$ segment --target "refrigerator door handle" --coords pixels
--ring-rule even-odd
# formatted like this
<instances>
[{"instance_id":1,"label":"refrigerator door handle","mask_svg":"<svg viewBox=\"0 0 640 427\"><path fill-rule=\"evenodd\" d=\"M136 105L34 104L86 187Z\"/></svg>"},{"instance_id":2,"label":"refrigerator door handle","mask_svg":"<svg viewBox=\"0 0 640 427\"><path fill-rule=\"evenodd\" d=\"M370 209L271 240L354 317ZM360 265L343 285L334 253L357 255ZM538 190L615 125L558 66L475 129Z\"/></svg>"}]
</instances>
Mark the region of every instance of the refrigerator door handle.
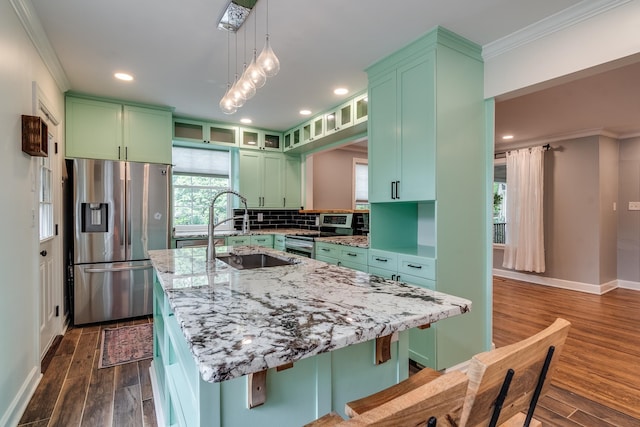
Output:
<instances>
[{"instance_id":1,"label":"refrigerator door handle","mask_svg":"<svg viewBox=\"0 0 640 427\"><path fill-rule=\"evenodd\" d=\"M153 268L151 264L147 264L140 266L133 266L113 268L90 268L84 269L84 272L89 273L102 273L119 272L124 271L141 270Z\"/></svg>"}]
</instances>

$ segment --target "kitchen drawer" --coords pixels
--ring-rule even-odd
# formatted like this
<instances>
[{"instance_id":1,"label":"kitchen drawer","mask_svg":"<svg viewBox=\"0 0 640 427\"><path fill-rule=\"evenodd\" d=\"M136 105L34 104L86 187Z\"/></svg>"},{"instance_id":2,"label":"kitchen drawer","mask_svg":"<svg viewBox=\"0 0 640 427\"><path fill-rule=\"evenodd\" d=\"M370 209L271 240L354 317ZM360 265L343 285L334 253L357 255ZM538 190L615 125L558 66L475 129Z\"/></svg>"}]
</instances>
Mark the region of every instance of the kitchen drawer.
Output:
<instances>
[{"instance_id":1,"label":"kitchen drawer","mask_svg":"<svg viewBox=\"0 0 640 427\"><path fill-rule=\"evenodd\" d=\"M356 247L344 246L339 246L339 259L346 263L354 263L361 264L367 266L368 261L367 259L368 249Z\"/></svg>"},{"instance_id":2,"label":"kitchen drawer","mask_svg":"<svg viewBox=\"0 0 640 427\"><path fill-rule=\"evenodd\" d=\"M321 242L315 242L315 249L316 259L320 259L320 256L325 257L329 257L333 258L337 261L340 257L340 251L338 246L333 244Z\"/></svg>"},{"instance_id":3,"label":"kitchen drawer","mask_svg":"<svg viewBox=\"0 0 640 427\"><path fill-rule=\"evenodd\" d=\"M428 279L435 280L435 259L431 258L426 258L404 255L400 254L398 258L398 274L403 275L409 275Z\"/></svg>"},{"instance_id":4,"label":"kitchen drawer","mask_svg":"<svg viewBox=\"0 0 640 427\"><path fill-rule=\"evenodd\" d=\"M251 244L251 236L229 236L226 238L226 242L227 246L234 246L247 245Z\"/></svg>"},{"instance_id":5,"label":"kitchen drawer","mask_svg":"<svg viewBox=\"0 0 640 427\"><path fill-rule=\"evenodd\" d=\"M255 235L250 237L250 241L252 245L257 245L266 247L273 248L274 235Z\"/></svg>"},{"instance_id":6,"label":"kitchen drawer","mask_svg":"<svg viewBox=\"0 0 640 427\"><path fill-rule=\"evenodd\" d=\"M385 279L394 280L397 275L395 270L388 270L381 268L369 265L368 270L370 271L368 271L370 275L374 275Z\"/></svg>"},{"instance_id":7,"label":"kitchen drawer","mask_svg":"<svg viewBox=\"0 0 640 427\"><path fill-rule=\"evenodd\" d=\"M397 267L397 253L383 251L372 249L369 250L368 263L369 266L393 271L393 274L395 274Z\"/></svg>"},{"instance_id":8,"label":"kitchen drawer","mask_svg":"<svg viewBox=\"0 0 640 427\"><path fill-rule=\"evenodd\" d=\"M355 270L367 273L368 271L368 266L365 264L360 263L348 260L342 260L338 262L338 265L341 266L349 268Z\"/></svg>"}]
</instances>

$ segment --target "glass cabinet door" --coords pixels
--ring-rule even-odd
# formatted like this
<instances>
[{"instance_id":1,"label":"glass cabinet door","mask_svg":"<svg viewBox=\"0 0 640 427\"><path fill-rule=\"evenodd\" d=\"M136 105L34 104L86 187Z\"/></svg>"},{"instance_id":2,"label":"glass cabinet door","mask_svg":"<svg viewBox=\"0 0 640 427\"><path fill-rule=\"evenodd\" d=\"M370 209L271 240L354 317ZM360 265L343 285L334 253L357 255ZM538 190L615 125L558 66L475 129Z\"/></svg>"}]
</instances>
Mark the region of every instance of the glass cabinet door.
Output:
<instances>
[{"instance_id":1,"label":"glass cabinet door","mask_svg":"<svg viewBox=\"0 0 640 427\"><path fill-rule=\"evenodd\" d=\"M314 139L322 137L324 134L324 122L322 117L319 117L313 120L313 133L312 135Z\"/></svg>"},{"instance_id":2,"label":"glass cabinet door","mask_svg":"<svg viewBox=\"0 0 640 427\"><path fill-rule=\"evenodd\" d=\"M271 149L279 151L281 149L281 145L280 139L281 141L281 136L277 134L273 133L265 133L264 138L264 148L267 149Z\"/></svg>"},{"instance_id":3,"label":"glass cabinet door","mask_svg":"<svg viewBox=\"0 0 640 427\"><path fill-rule=\"evenodd\" d=\"M339 120L338 129L341 129L353 125L353 114L352 101L347 102L349 103L342 105L339 110L340 116Z\"/></svg>"},{"instance_id":4,"label":"glass cabinet door","mask_svg":"<svg viewBox=\"0 0 640 427\"><path fill-rule=\"evenodd\" d=\"M357 124L367 120L368 118L368 94L364 94L354 99L354 106L355 112L354 124Z\"/></svg>"},{"instance_id":5,"label":"glass cabinet door","mask_svg":"<svg viewBox=\"0 0 640 427\"><path fill-rule=\"evenodd\" d=\"M325 114L324 119L325 117L325 134L329 134L334 133L337 129L337 110Z\"/></svg>"},{"instance_id":6,"label":"glass cabinet door","mask_svg":"<svg viewBox=\"0 0 640 427\"><path fill-rule=\"evenodd\" d=\"M310 122L303 125L302 130L302 143L307 143L311 141L313 139L312 134L312 122Z\"/></svg>"},{"instance_id":7,"label":"glass cabinet door","mask_svg":"<svg viewBox=\"0 0 640 427\"><path fill-rule=\"evenodd\" d=\"M173 139L180 140L203 142L205 141L204 132L204 124L185 120L174 119L174 130Z\"/></svg>"},{"instance_id":8,"label":"glass cabinet door","mask_svg":"<svg viewBox=\"0 0 640 427\"><path fill-rule=\"evenodd\" d=\"M237 128L227 127L209 126L209 137L208 142L213 143L229 145L237 145Z\"/></svg>"},{"instance_id":9,"label":"glass cabinet door","mask_svg":"<svg viewBox=\"0 0 640 427\"><path fill-rule=\"evenodd\" d=\"M294 146L299 144L301 141L301 130L300 128L293 130L293 141L292 141Z\"/></svg>"},{"instance_id":10,"label":"glass cabinet door","mask_svg":"<svg viewBox=\"0 0 640 427\"><path fill-rule=\"evenodd\" d=\"M292 132L291 132L284 134L284 149L286 150L290 148L291 147L292 139Z\"/></svg>"},{"instance_id":11,"label":"glass cabinet door","mask_svg":"<svg viewBox=\"0 0 640 427\"><path fill-rule=\"evenodd\" d=\"M252 148L256 149L260 148L259 145L259 133L251 130L242 130L241 148Z\"/></svg>"}]
</instances>

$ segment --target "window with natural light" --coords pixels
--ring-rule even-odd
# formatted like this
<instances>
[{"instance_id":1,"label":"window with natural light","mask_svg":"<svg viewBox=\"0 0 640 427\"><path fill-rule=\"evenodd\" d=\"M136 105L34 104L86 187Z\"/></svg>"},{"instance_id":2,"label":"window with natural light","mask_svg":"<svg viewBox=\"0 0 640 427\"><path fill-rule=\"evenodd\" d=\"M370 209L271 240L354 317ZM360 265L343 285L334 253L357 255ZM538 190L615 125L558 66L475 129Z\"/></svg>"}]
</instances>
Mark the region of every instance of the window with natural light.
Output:
<instances>
[{"instance_id":1,"label":"window with natural light","mask_svg":"<svg viewBox=\"0 0 640 427\"><path fill-rule=\"evenodd\" d=\"M494 165L493 201L493 244L504 244L506 240L506 217L507 195L506 168L506 163L503 161L497 161Z\"/></svg>"},{"instance_id":2,"label":"window with natural light","mask_svg":"<svg viewBox=\"0 0 640 427\"><path fill-rule=\"evenodd\" d=\"M40 171L39 204L39 230L40 242L54 236L54 214L52 194L52 172L49 157L42 157L39 167Z\"/></svg>"},{"instance_id":3,"label":"window with natural light","mask_svg":"<svg viewBox=\"0 0 640 427\"><path fill-rule=\"evenodd\" d=\"M209 207L216 192L230 188L230 155L228 151L174 147L172 155L174 164L173 173L173 226L177 232L206 232L209 219ZM217 201L215 209L215 216L218 221L231 216L231 205L227 197L222 197ZM219 228L233 228L233 222L228 222Z\"/></svg>"},{"instance_id":4,"label":"window with natural light","mask_svg":"<svg viewBox=\"0 0 640 427\"><path fill-rule=\"evenodd\" d=\"M368 163L367 159L354 159L354 209L359 210L369 210L368 193Z\"/></svg>"}]
</instances>

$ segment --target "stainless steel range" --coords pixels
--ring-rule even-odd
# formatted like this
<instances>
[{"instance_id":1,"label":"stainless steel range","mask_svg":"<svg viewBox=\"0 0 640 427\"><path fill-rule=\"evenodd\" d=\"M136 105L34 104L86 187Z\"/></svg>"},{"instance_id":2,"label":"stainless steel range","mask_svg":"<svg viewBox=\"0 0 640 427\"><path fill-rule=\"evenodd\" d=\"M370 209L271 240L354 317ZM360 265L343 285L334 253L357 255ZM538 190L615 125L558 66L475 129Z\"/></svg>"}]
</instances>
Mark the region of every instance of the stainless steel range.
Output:
<instances>
[{"instance_id":1,"label":"stainless steel range","mask_svg":"<svg viewBox=\"0 0 640 427\"><path fill-rule=\"evenodd\" d=\"M326 237L346 235L353 235L353 214L349 213L339 214L321 214L319 220L319 226L318 231L313 232L307 231L303 231L299 234L290 234L285 236L285 250L286 252L311 258L315 258L315 239L319 237Z\"/></svg>"}]
</instances>

